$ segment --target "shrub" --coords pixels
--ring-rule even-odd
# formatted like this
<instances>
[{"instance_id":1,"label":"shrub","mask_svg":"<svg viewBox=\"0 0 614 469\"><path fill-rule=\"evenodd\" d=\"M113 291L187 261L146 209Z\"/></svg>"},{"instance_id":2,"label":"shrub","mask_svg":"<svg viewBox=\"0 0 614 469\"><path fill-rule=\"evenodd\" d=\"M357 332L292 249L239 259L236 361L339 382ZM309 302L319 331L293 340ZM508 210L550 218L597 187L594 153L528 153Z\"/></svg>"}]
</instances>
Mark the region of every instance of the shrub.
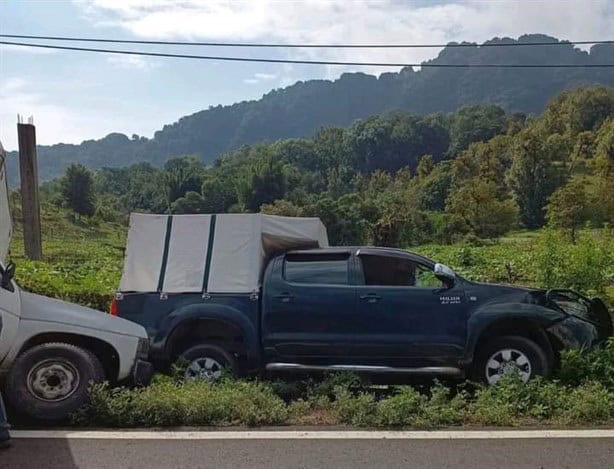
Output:
<instances>
[{"instance_id":1,"label":"shrub","mask_svg":"<svg viewBox=\"0 0 614 469\"><path fill-rule=\"evenodd\" d=\"M428 398L409 386L401 386L396 395L379 402L377 409L377 416L378 423L387 426L410 426L418 423L422 423L422 417L423 411L428 402Z\"/></svg>"},{"instance_id":2,"label":"shrub","mask_svg":"<svg viewBox=\"0 0 614 469\"><path fill-rule=\"evenodd\" d=\"M540 420L547 419L553 416L555 411L561 404L561 392L563 388L554 383L546 382L540 379L536 379L524 384L518 376L509 376L502 379L496 386L482 387L476 392L475 399L469 406L468 418L469 422L484 425L509 426L517 425L524 420Z\"/></svg>"},{"instance_id":3,"label":"shrub","mask_svg":"<svg viewBox=\"0 0 614 469\"><path fill-rule=\"evenodd\" d=\"M189 381L185 382L165 376L157 375L148 389L111 389L108 384L98 384L91 387L89 404L73 415L73 423L86 426L99 425L112 427L234 425L331 424L341 423L356 426L375 426L431 428L454 425L469 424L495 426L514 426L524 424L579 425L614 422L614 390L599 382L586 380L574 386L557 381L548 381L538 378L525 384L516 376L507 376L494 386L459 390L436 384L428 389L420 389L409 386L397 386L389 389L392 394L379 395L371 389L340 384L335 387L332 398L325 393L314 392L318 389L316 381L308 380L302 386L304 394L291 398L287 404L276 394L271 384L254 381L237 381L228 379L214 384Z\"/></svg>"},{"instance_id":4,"label":"shrub","mask_svg":"<svg viewBox=\"0 0 614 469\"><path fill-rule=\"evenodd\" d=\"M570 425L589 424L593 425L603 423L611 423L614 418L614 392L605 388L602 384L589 382L575 389L568 389L568 405L561 409L557 418L561 423Z\"/></svg>"},{"instance_id":5,"label":"shrub","mask_svg":"<svg viewBox=\"0 0 614 469\"><path fill-rule=\"evenodd\" d=\"M188 381L178 382L166 377L159 377L146 389L112 389L106 384L93 385L90 391L90 403L73 416L73 421L78 424L120 427L141 426L212 425L274 425L286 423L289 414L285 403L273 393L272 388L264 383L226 380L215 384Z\"/></svg>"},{"instance_id":6,"label":"shrub","mask_svg":"<svg viewBox=\"0 0 614 469\"><path fill-rule=\"evenodd\" d=\"M614 415L614 393L599 383L587 382L577 387L569 387L556 382L547 382L541 379L536 379L524 384L516 375L503 378L496 386L482 388L476 393L475 400L468 406L467 422L485 425L509 426L525 423L546 422L552 424L578 425L611 422Z\"/></svg>"},{"instance_id":7,"label":"shrub","mask_svg":"<svg viewBox=\"0 0 614 469\"><path fill-rule=\"evenodd\" d=\"M566 350L562 352L561 361L561 368L558 375L563 383L576 386L589 381L597 382L614 392L614 338L610 338L604 347L600 349L588 351L584 350Z\"/></svg>"},{"instance_id":8,"label":"shrub","mask_svg":"<svg viewBox=\"0 0 614 469\"><path fill-rule=\"evenodd\" d=\"M339 386L335 392L335 400L333 404L333 409L339 418L340 422L357 426L369 426L373 425L377 422L376 415L377 408L374 396L368 393L362 392L354 394L343 386Z\"/></svg>"},{"instance_id":9,"label":"shrub","mask_svg":"<svg viewBox=\"0 0 614 469\"><path fill-rule=\"evenodd\" d=\"M614 244L611 234L605 231L599 241L586 233L579 236L576 244L569 244L561 232L547 230L541 237L536 247L537 280L540 285L547 288L569 288L591 294L603 294L610 280L609 276L614 265Z\"/></svg>"},{"instance_id":10,"label":"shrub","mask_svg":"<svg viewBox=\"0 0 614 469\"><path fill-rule=\"evenodd\" d=\"M423 411L423 422L416 422L425 426L459 425L463 423L465 416L467 401L469 396L466 392L461 392L453 396L450 389L442 385L437 385L430 390L430 397Z\"/></svg>"}]
</instances>

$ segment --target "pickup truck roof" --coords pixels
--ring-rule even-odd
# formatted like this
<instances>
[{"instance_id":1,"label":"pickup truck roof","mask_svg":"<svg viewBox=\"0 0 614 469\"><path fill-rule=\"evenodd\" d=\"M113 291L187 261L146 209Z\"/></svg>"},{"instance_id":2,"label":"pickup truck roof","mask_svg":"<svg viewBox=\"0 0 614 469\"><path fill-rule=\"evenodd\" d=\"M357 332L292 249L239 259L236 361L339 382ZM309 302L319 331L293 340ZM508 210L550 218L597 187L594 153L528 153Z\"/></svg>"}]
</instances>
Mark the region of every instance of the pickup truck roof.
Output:
<instances>
[{"instance_id":1,"label":"pickup truck roof","mask_svg":"<svg viewBox=\"0 0 614 469\"><path fill-rule=\"evenodd\" d=\"M398 248L362 246L339 246L334 247L319 248L303 249L290 250L285 254L292 255L342 254L369 255L385 255L395 257L411 258L428 266L433 266L434 262L427 258L418 254Z\"/></svg>"}]
</instances>

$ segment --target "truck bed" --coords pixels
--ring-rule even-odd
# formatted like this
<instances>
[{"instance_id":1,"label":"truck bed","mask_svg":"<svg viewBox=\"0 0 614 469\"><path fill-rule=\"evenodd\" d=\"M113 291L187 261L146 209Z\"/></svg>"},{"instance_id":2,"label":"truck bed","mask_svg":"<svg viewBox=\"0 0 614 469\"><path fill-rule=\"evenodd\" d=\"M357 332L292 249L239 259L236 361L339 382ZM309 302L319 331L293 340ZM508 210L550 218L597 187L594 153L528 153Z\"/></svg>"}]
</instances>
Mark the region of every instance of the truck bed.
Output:
<instances>
[{"instance_id":1,"label":"truck bed","mask_svg":"<svg viewBox=\"0 0 614 469\"><path fill-rule=\"evenodd\" d=\"M205 306L217 310L221 309L238 311L251 325L255 331L260 331L259 301L255 299L249 294L230 294L218 293L206 295L199 293L179 293L175 294L145 293L122 293L115 301L115 311L119 317L135 322L145 327L151 343L151 359L159 369L166 356L166 341L178 324L178 320L184 321L190 314L190 310L200 309Z\"/></svg>"}]
</instances>

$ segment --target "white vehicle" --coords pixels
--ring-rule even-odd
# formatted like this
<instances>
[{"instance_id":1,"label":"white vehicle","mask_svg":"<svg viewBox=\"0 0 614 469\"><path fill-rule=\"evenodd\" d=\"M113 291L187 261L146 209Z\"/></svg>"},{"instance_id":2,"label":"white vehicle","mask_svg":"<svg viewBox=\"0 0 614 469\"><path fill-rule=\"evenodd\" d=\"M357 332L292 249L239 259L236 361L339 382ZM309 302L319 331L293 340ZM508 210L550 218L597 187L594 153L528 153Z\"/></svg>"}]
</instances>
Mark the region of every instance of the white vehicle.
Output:
<instances>
[{"instance_id":1,"label":"white vehicle","mask_svg":"<svg viewBox=\"0 0 614 469\"><path fill-rule=\"evenodd\" d=\"M13 280L15 267L12 263L5 267L0 263L0 380L4 382L5 397L16 409L34 418L49 421L62 419L85 403L88 397L87 390L89 382L109 381L113 383L124 381L139 385L147 385L152 373L152 366L147 360L149 343L145 329L138 324L95 310L22 291Z\"/></svg>"},{"instance_id":2,"label":"white vehicle","mask_svg":"<svg viewBox=\"0 0 614 469\"><path fill-rule=\"evenodd\" d=\"M37 419L50 421L63 419L87 401L89 383L106 380L112 383L129 382L138 385L148 384L153 368L147 360L149 343L145 329L135 323L87 308L37 295L20 290L14 281L15 265L2 263L8 251L12 232L12 223L8 201L8 189L3 149L0 144L0 382L3 386L3 394L17 410Z\"/></svg>"}]
</instances>

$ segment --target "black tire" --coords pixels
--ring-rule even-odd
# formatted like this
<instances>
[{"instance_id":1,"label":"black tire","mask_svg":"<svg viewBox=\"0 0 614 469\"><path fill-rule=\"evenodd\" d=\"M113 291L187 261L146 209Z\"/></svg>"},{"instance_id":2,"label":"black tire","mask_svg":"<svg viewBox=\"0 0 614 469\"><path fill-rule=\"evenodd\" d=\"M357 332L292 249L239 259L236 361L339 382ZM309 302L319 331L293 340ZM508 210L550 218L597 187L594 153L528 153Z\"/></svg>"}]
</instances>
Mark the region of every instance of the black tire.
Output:
<instances>
[{"instance_id":1,"label":"black tire","mask_svg":"<svg viewBox=\"0 0 614 469\"><path fill-rule=\"evenodd\" d=\"M552 354L550 354L532 340L521 336L502 336L493 338L480 347L476 352L473 369L473 377L476 381L489 384L489 374L496 374L492 368L488 372L486 367L489 360L499 352L505 350L514 350L519 352L525 356L529 363L529 367L524 366L522 369L523 373L529 375L527 379L531 379L537 375L548 377L552 374L553 364ZM511 359L516 359L519 357L515 352Z\"/></svg>"},{"instance_id":2,"label":"black tire","mask_svg":"<svg viewBox=\"0 0 614 469\"><path fill-rule=\"evenodd\" d=\"M17 357L8 374L6 385L6 397L16 410L38 420L51 422L64 420L88 401L88 387L90 382L102 382L105 377L103 368L97 357L89 351L73 345L64 343L45 343L29 349Z\"/></svg>"},{"instance_id":3,"label":"black tire","mask_svg":"<svg viewBox=\"0 0 614 469\"><path fill-rule=\"evenodd\" d=\"M185 378L206 381L214 381L220 378L225 374L229 374L236 378L239 374L239 367L236 358L229 352L223 348L217 345L207 344L201 344L190 348L181 354L180 358L187 362L186 367ZM191 368L191 364L196 363L203 369L207 359L217 362L220 366L213 369L209 372L200 373ZM221 367L219 373L216 371Z\"/></svg>"}]
</instances>

